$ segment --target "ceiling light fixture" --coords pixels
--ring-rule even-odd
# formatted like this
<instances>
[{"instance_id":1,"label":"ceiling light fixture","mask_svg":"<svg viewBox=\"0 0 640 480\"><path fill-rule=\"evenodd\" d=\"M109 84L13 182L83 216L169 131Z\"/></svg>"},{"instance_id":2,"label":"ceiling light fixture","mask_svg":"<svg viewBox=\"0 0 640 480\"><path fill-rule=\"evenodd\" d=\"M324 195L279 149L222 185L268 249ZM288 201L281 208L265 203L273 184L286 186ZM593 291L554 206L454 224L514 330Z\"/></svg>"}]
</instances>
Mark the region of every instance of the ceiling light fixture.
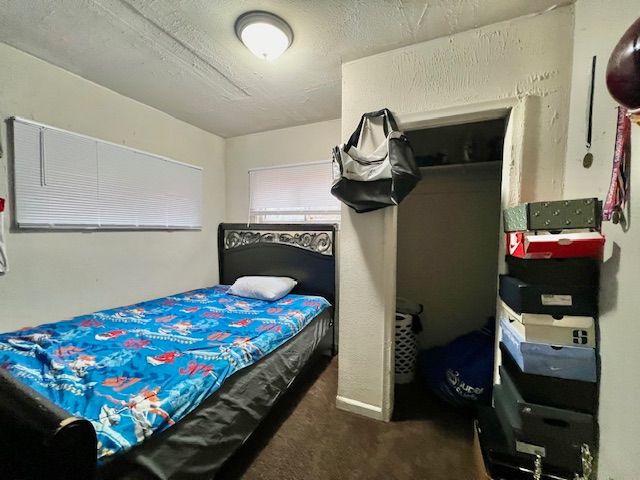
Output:
<instances>
[{"instance_id":1,"label":"ceiling light fixture","mask_svg":"<svg viewBox=\"0 0 640 480\"><path fill-rule=\"evenodd\" d=\"M275 60L287 50L293 41L293 31L286 21L279 17L271 13L262 11L251 11L242 15L236 20L235 27L236 34L245 46L253 53L260 58L267 60Z\"/></svg>"}]
</instances>

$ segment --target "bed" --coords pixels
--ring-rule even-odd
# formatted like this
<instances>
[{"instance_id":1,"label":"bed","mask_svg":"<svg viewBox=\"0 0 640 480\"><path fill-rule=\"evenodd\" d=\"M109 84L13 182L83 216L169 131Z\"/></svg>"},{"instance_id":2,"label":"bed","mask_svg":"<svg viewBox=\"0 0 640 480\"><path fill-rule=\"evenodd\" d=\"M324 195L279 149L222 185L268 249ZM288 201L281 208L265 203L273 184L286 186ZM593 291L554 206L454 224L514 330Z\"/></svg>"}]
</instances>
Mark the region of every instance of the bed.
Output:
<instances>
[{"instance_id":1,"label":"bed","mask_svg":"<svg viewBox=\"0 0 640 480\"><path fill-rule=\"evenodd\" d=\"M0 461L16 470L15 478L186 479L213 479L217 470L247 439L287 389L320 355L335 353L333 310L335 299L335 228L330 225L258 225L220 224L218 235L220 285L101 312L0 336ZM275 303L243 299L227 294L227 286L243 275L272 275L296 277L298 284L292 293Z\"/></svg>"}]
</instances>

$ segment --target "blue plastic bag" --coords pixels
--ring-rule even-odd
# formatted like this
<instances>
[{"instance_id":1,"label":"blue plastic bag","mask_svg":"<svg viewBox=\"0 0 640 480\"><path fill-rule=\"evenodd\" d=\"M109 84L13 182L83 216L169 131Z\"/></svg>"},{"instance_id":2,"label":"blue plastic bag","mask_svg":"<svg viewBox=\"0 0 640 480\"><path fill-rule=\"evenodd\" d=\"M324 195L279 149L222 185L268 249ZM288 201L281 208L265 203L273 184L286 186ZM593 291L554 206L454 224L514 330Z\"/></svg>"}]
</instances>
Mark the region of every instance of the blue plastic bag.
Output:
<instances>
[{"instance_id":1,"label":"blue plastic bag","mask_svg":"<svg viewBox=\"0 0 640 480\"><path fill-rule=\"evenodd\" d=\"M420 352L418 359L419 374L431 391L444 400L457 406L469 406L479 403L490 404L493 379L495 328L495 319L490 319L485 327L481 329L462 336L443 347L437 347Z\"/></svg>"}]
</instances>

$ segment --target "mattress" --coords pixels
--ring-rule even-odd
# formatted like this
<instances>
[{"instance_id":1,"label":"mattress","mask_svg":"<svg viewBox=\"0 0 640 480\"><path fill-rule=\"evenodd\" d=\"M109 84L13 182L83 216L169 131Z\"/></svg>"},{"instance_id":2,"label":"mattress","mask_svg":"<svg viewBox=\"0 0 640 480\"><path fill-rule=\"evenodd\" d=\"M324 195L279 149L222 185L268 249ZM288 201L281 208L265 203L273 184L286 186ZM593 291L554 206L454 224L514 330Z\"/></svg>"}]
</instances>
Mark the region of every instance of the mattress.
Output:
<instances>
[{"instance_id":1,"label":"mattress","mask_svg":"<svg viewBox=\"0 0 640 480\"><path fill-rule=\"evenodd\" d=\"M333 309L326 309L319 314L293 338L258 362L236 373L226 381L219 390L174 426L152 437L121 455L109 457L98 471L98 480L205 480L215 478L215 474L229 457L243 444L287 389L313 362L313 358L330 354L333 346Z\"/></svg>"},{"instance_id":2,"label":"mattress","mask_svg":"<svg viewBox=\"0 0 640 480\"><path fill-rule=\"evenodd\" d=\"M228 287L216 286L129 306L77 317L71 320L0 335L0 365L13 376L73 415L88 419L95 427L99 443L98 456L101 461L112 455L123 452L153 435L174 425L220 388L228 377L258 361L298 334L310 321L330 305L321 297L288 295L276 303L245 299L225 294Z\"/></svg>"}]
</instances>

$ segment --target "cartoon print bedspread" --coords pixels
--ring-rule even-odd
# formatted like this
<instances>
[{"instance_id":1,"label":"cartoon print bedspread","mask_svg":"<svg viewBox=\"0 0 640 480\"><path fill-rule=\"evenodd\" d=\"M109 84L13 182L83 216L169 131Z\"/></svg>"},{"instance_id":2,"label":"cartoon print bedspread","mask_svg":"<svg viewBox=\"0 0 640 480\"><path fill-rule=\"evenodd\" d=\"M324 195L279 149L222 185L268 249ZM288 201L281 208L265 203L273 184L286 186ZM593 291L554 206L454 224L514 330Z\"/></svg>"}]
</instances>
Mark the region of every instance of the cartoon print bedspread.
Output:
<instances>
[{"instance_id":1,"label":"cartoon print bedspread","mask_svg":"<svg viewBox=\"0 0 640 480\"><path fill-rule=\"evenodd\" d=\"M295 335L330 303L320 297L289 295L274 303L226 295L227 286L217 286L79 317L63 322L49 324L0 335L0 366L71 414L90 420L97 431L99 459L130 448L155 432L164 430L182 418L220 387L224 380L237 371L256 362Z\"/></svg>"}]
</instances>

